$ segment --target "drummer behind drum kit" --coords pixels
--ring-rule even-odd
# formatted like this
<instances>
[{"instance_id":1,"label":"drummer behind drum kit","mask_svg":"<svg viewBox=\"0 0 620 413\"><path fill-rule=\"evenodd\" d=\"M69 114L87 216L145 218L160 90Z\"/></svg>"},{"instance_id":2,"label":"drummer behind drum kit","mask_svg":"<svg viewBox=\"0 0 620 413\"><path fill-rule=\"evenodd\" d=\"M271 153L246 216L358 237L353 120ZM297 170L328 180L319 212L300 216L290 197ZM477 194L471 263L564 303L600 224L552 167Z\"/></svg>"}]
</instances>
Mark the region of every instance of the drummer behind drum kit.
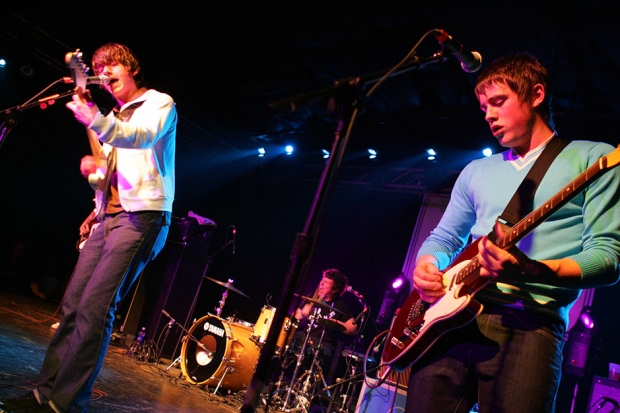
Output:
<instances>
[{"instance_id":1,"label":"drummer behind drum kit","mask_svg":"<svg viewBox=\"0 0 620 413\"><path fill-rule=\"evenodd\" d=\"M230 317L225 319L220 317L228 290L247 296L232 285L232 279L225 283L211 278L204 277L226 288L216 315L209 314L197 320L188 331L182 346L180 359L182 372L188 382L198 385L215 386L215 393L221 388L236 392L246 389L250 385L261 350L265 342L277 309L270 306L264 306L256 323L251 323ZM276 389L272 389L274 402L286 411L308 410L312 398L320 385L329 396L329 390L318 361L318 350L314 350L314 356L309 369L299 375L308 342L309 334L306 334L302 347L294 352L291 348L291 343L298 327L298 320L287 315L277 339L275 355L283 359L286 356L295 358L297 363L289 386L283 386L283 370ZM318 325L326 329L340 330L345 328L340 324L318 316L309 318L308 332ZM315 303L319 307L327 307L332 311L341 312L323 303L304 296L299 296L304 300Z\"/></svg>"},{"instance_id":2,"label":"drummer behind drum kit","mask_svg":"<svg viewBox=\"0 0 620 413\"><path fill-rule=\"evenodd\" d=\"M258 359L260 351L263 346L275 315L276 309L270 306L264 306L256 323L252 324L232 317L225 319L220 317L229 290L250 298L233 286L231 280L225 283L208 277L204 277L226 288L215 315L208 315L201 318L194 323L190 329L181 349L181 369L187 381L196 385L216 386L215 392L221 387L233 391L239 391L248 387L251 381ZM276 345L276 355L283 354L288 348L298 327L298 322L294 317L286 316L286 320L281 329Z\"/></svg>"}]
</instances>

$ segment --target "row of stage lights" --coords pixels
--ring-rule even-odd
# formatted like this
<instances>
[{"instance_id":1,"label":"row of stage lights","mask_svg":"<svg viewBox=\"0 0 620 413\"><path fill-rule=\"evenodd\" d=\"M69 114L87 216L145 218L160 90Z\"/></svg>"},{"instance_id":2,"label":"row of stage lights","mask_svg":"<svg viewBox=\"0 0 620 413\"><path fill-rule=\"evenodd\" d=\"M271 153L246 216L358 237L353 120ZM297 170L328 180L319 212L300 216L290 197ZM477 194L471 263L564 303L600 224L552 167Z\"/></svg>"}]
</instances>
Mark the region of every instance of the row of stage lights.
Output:
<instances>
[{"instance_id":1,"label":"row of stage lights","mask_svg":"<svg viewBox=\"0 0 620 413\"><path fill-rule=\"evenodd\" d=\"M427 155L427 159L432 161L436 159L437 153L433 148L426 150ZM369 159L376 159L378 155L378 151L374 149L371 148L367 149ZM294 151L294 147L291 145L286 145L284 153L288 156L293 155ZM486 147L481 153L486 157L490 157L493 153L492 149ZM262 147L258 149L258 157L264 157L266 154L266 148ZM327 149L322 149L322 155L325 160L330 157L330 153Z\"/></svg>"}]
</instances>

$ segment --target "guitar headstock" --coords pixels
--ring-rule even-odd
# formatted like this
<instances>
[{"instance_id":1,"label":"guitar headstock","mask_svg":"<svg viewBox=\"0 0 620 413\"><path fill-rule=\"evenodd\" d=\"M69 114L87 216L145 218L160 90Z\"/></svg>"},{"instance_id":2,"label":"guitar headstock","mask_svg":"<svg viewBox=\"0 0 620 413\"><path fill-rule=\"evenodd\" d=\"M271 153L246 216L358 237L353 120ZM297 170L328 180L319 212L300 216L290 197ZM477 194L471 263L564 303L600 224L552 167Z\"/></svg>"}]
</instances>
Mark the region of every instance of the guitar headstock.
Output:
<instances>
[{"instance_id":1,"label":"guitar headstock","mask_svg":"<svg viewBox=\"0 0 620 413\"><path fill-rule=\"evenodd\" d=\"M620 164L620 144L616 149L609 154L605 156L606 162L605 167L608 168L612 168Z\"/></svg>"},{"instance_id":2,"label":"guitar headstock","mask_svg":"<svg viewBox=\"0 0 620 413\"><path fill-rule=\"evenodd\" d=\"M72 77L75 84L76 88L81 86L84 91L86 88L89 68L86 66L82 60L82 52L77 48L76 51L67 53L65 57L65 62L69 67L72 71Z\"/></svg>"}]
</instances>

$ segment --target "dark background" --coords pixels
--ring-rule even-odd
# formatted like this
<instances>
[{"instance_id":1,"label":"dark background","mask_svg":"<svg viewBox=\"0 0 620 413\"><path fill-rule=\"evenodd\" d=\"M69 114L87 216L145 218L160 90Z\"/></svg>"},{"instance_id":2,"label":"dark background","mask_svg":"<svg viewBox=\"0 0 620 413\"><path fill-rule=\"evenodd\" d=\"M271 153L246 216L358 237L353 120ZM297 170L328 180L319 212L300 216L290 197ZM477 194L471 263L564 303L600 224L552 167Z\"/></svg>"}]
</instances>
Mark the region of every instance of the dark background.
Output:
<instances>
[{"instance_id":1,"label":"dark background","mask_svg":"<svg viewBox=\"0 0 620 413\"><path fill-rule=\"evenodd\" d=\"M10 63L0 70L0 109L21 105L61 77L71 75L63 60L66 53L80 48L87 64L95 48L110 40L127 44L139 55L148 85L174 97L180 117L177 141L177 190L173 215L185 218L189 210L217 222L207 253L213 257L206 275L222 281L229 279L252 299L230 292L224 312L254 323L270 294L272 306L278 303L296 236L305 226L325 163L320 149L330 149L339 120L322 98L293 112L273 114L266 104L331 87L334 81L383 73L400 61L429 30L440 27L483 56L483 67L503 54L530 50L552 72L556 127L564 138L602 140L617 146L620 127L620 68L618 7L613 1L568 1L559 6L535 1L465 3L435 0L423 5L419 2L295 2L282 6L236 2L205 2L201 7L82 4L75 8L27 5L0 12L0 52ZM455 58L390 78L368 99L354 125L341 169L324 217L308 269L308 281L297 286L298 293L311 295L324 268L339 267L349 278L351 285L365 296L375 318L388 285L402 270L424 194L448 191L455 173L485 146L498 150L472 91L477 74L464 72ZM92 208L92 191L79 173L79 160L90 151L82 128L66 108L67 97L42 110L38 107L16 112L17 123L0 146L0 211L3 245L18 236L28 237L33 262L68 278L78 255L74 248L78 226ZM617 286L598 290L593 310L602 321L601 346L588 374L606 375L608 361L619 362L617 321ZM200 288L195 317L203 316L217 307L223 288L205 279ZM441 49L433 35L421 41L417 56L429 56ZM230 238L232 225L238 230L236 254L229 246L218 252ZM431 146L440 151L436 163L426 161L422 153ZM69 90L71 85L52 86L42 97ZM297 148L293 156L281 155L283 145L291 143ZM364 153L369 146L379 151L378 158L370 161ZM104 94L91 87L102 107L108 102ZM365 332L367 342L378 332L370 323ZM259 145L269 150L265 158L255 156ZM199 286L188 286L188 300ZM587 397L589 382L579 388ZM562 396L570 401L572 389Z\"/></svg>"}]
</instances>

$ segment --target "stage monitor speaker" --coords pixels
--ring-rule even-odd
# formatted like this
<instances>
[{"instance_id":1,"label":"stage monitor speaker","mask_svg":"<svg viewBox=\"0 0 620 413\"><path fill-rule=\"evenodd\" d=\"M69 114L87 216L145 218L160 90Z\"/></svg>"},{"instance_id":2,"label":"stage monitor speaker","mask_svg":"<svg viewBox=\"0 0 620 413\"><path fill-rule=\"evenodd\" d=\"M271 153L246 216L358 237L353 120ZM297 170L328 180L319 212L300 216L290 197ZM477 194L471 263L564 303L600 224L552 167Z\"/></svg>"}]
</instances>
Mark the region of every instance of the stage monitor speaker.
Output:
<instances>
[{"instance_id":1,"label":"stage monitor speaker","mask_svg":"<svg viewBox=\"0 0 620 413\"><path fill-rule=\"evenodd\" d=\"M391 413L404 412L406 399L406 390L399 386L383 383L378 388L370 388L364 381L356 407L355 413ZM367 378L368 382L372 385L377 384L377 379Z\"/></svg>"},{"instance_id":2,"label":"stage monitor speaker","mask_svg":"<svg viewBox=\"0 0 620 413\"><path fill-rule=\"evenodd\" d=\"M593 376L591 390L586 412L608 413L609 412L620 412L620 382L594 375L596 376Z\"/></svg>"},{"instance_id":3,"label":"stage monitor speaker","mask_svg":"<svg viewBox=\"0 0 620 413\"><path fill-rule=\"evenodd\" d=\"M127 335L128 341L132 341L140 328L146 326L146 339L154 341L159 347L159 357L174 359L180 353L183 331L179 325L187 330L191 327L193 313L198 295L208 264L208 248L210 228L199 228L194 220L175 218L172 223L166 244L158 256L146 266L135 289L123 329L123 333ZM174 319L174 323L162 312L165 311Z\"/></svg>"}]
</instances>

